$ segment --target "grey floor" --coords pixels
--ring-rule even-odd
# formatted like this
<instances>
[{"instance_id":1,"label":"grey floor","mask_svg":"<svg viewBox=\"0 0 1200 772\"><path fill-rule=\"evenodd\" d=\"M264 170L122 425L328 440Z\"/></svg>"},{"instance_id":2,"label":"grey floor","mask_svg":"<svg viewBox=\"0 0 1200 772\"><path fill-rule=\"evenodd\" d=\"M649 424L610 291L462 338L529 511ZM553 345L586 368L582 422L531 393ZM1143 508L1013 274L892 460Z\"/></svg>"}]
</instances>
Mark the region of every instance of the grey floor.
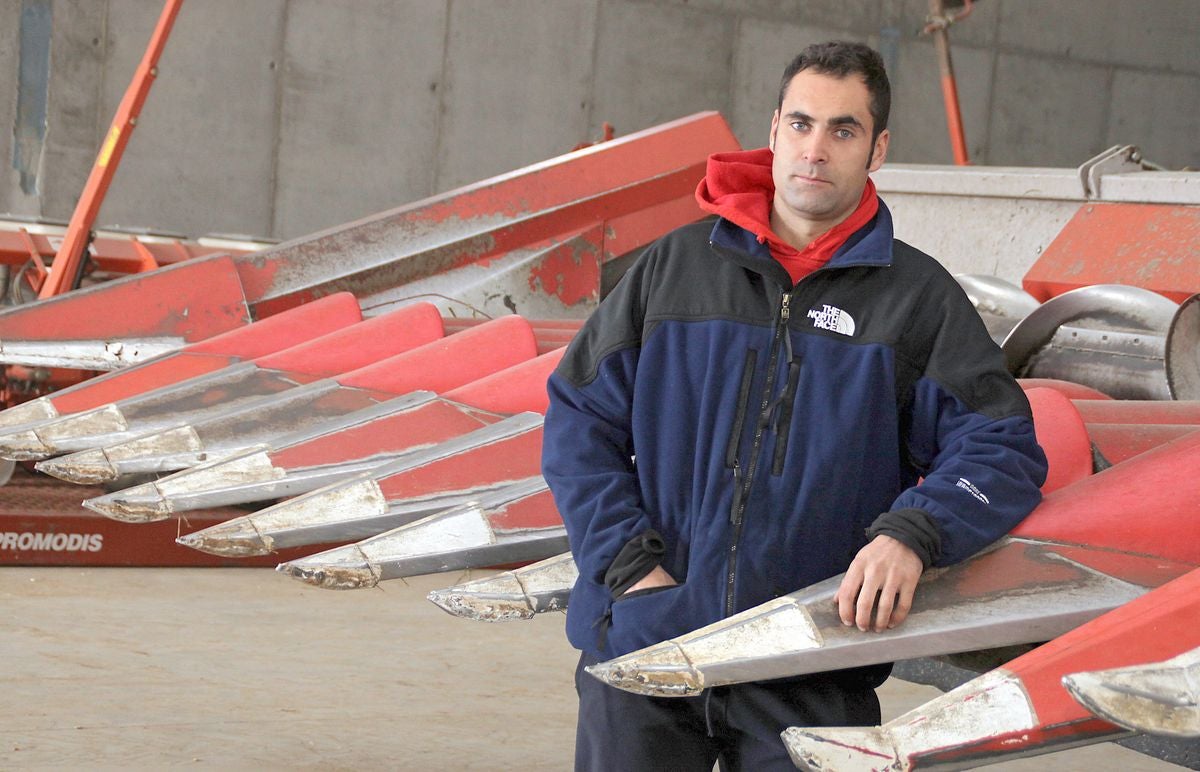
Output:
<instances>
[{"instance_id":1,"label":"grey floor","mask_svg":"<svg viewBox=\"0 0 1200 772\"><path fill-rule=\"evenodd\" d=\"M264 569L101 569L0 567L0 768L284 768L454 770L569 770L575 708L571 678L575 657L562 638L562 615L493 626L449 617L423 599L428 590L458 583L459 575L441 575L385 584L385 589L338 592L315 589ZM997 770L1159 770L1182 769L1110 744L992 766ZM937 690L892 680L882 690L886 720L938 695Z\"/></svg>"}]
</instances>

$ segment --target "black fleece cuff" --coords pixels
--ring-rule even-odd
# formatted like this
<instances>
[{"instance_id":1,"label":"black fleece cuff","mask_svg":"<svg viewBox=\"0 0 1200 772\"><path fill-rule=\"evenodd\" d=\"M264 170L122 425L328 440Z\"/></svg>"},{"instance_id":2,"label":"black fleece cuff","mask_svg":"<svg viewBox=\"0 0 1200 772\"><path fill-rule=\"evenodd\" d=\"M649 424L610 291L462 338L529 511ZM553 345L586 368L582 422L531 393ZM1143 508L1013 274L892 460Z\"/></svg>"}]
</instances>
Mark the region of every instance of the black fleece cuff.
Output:
<instances>
[{"instance_id":1,"label":"black fleece cuff","mask_svg":"<svg viewBox=\"0 0 1200 772\"><path fill-rule=\"evenodd\" d=\"M648 574L660 564L665 551L665 545L659 533L651 529L631 539L620 551L606 572L604 581L614 598L618 597Z\"/></svg>"},{"instance_id":2,"label":"black fleece cuff","mask_svg":"<svg viewBox=\"0 0 1200 772\"><path fill-rule=\"evenodd\" d=\"M868 541L882 534L894 538L912 549L921 559L926 569L941 556L941 536L933 519L925 511L914 508L907 508L881 514L866 531Z\"/></svg>"}]
</instances>

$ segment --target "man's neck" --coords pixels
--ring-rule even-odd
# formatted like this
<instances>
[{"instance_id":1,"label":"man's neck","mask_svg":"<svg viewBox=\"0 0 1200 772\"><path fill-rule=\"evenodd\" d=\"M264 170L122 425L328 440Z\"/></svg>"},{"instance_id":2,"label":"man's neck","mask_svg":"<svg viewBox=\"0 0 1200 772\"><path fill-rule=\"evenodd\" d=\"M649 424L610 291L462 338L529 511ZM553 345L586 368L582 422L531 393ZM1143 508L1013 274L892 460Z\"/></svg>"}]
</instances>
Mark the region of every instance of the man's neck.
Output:
<instances>
[{"instance_id":1,"label":"man's neck","mask_svg":"<svg viewBox=\"0 0 1200 772\"><path fill-rule=\"evenodd\" d=\"M845 220L853 213L854 209L849 210L836 219L825 221L804 220L795 218L791 221L780 214L779 205L773 201L770 211L770 226L773 232L784 241L799 251L803 251L812 242Z\"/></svg>"}]
</instances>

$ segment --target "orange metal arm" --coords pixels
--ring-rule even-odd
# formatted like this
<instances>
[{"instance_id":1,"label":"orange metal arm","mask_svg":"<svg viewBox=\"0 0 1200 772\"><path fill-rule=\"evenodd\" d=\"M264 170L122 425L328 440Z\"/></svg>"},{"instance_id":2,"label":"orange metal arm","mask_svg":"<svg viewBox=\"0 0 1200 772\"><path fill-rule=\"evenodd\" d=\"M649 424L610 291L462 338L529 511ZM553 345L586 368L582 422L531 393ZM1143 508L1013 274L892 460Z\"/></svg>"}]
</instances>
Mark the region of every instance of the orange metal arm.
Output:
<instances>
[{"instance_id":1,"label":"orange metal arm","mask_svg":"<svg viewBox=\"0 0 1200 772\"><path fill-rule=\"evenodd\" d=\"M946 18L944 8L944 0L929 0L930 22L923 31L932 34L938 54L942 88L948 129L956 165L966 165L970 164L960 110L956 82L953 70L947 29L950 23L961 19L970 13L972 6L971 0L966 0L964 11L952 18Z\"/></svg>"},{"instance_id":2,"label":"orange metal arm","mask_svg":"<svg viewBox=\"0 0 1200 772\"><path fill-rule=\"evenodd\" d=\"M183 0L167 0L145 53L120 104L71 219L62 245L38 293L39 299L58 295L73 289L78 283L90 237L91 229L157 72L157 64Z\"/></svg>"}]
</instances>

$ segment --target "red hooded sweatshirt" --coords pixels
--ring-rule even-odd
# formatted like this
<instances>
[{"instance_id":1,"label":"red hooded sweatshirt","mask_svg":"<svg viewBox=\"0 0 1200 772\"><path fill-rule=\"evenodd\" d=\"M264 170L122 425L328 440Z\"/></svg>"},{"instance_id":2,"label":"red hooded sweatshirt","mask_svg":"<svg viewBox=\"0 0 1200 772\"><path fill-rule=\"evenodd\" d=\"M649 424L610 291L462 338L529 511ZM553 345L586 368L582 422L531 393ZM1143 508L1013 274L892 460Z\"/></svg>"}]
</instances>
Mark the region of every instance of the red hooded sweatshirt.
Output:
<instances>
[{"instance_id":1,"label":"red hooded sweatshirt","mask_svg":"<svg viewBox=\"0 0 1200 772\"><path fill-rule=\"evenodd\" d=\"M713 154L708 158L706 175L697 188L696 199L703 211L719 215L756 235L759 242L767 244L771 254L787 271L794 283L810 273L824 266L849 237L872 219L878 210L878 199L873 181L868 179L858 206L846 219L815 239L802 250L798 250L781 239L770 227L770 214L774 193L772 170L773 153L768 147L754 150Z\"/></svg>"}]
</instances>

